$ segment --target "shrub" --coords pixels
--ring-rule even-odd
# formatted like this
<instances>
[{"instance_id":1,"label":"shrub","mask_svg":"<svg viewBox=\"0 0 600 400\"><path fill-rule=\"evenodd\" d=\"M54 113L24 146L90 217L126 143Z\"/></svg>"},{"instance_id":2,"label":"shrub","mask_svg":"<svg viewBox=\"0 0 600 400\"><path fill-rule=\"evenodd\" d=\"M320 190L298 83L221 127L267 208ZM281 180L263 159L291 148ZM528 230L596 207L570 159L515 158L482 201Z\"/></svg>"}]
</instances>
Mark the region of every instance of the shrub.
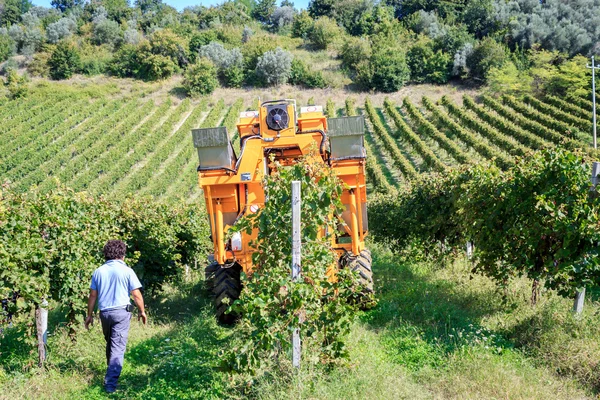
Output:
<instances>
[{"instance_id":1,"label":"shrub","mask_svg":"<svg viewBox=\"0 0 600 400\"><path fill-rule=\"evenodd\" d=\"M263 54L263 56L258 59L256 70L257 76L262 79L263 82L269 85L278 85L285 84L288 80L290 76L293 56L289 52L285 51L278 47L275 51L269 51Z\"/></svg>"},{"instance_id":2,"label":"shrub","mask_svg":"<svg viewBox=\"0 0 600 400\"><path fill-rule=\"evenodd\" d=\"M3 34L4 35L0 35L0 62L2 62L6 60L13 54L15 45L14 41L12 40L10 36Z\"/></svg>"},{"instance_id":3,"label":"shrub","mask_svg":"<svg viewBox=\"0 0 600 400\"><path fill-rule=\"evenodd\" d=\"M48 52L40 52L33 55L32 61L28 64L27 69L28 73L34 76L44 77L48 77L50 71L49 67L48 62L52 54Z\"/></svg>"},{"instance_id":4,"label":"shrub","mask_svg":"<svg viewBox=\"0 0 600 400\"><path fill-rule=\"evenodd\" d=\"M295 14L293 7L287 6L283 6L274 10L274 11L270 17L270 23L273 29L277 31L280 31L285 28L289 26L293 23Z\"/></svg>"},{"instance_id":5,"label":"shrub","mask_svg":"<svg viewBox=\"0 0 600 400\"><path fill-rule=\"evenodd\" d=\"M192 36L189 43L189 49L192 56L197 56L198 52L201 47L209 44L209 43L218 41L218 37L215 31L211 29L205 31L195 32Z\"/></svg>"},{"instance_id":6,"label":"shrub","mask_svg":"<svg viewBox=\"0 0 600 400\"><path fill-rule=\"evenodd\" d=\"M250 28L246 26L243 31L242 34L242 43L247 43L254 34L254 31Z\"/></svg>"},{"instance_id":7,"label":"shrub","mask_svg":"<svg viewBox=\"0 0 600 400\"><path fill-rule=\"evenodd\" d=\"M426 82L435 83L447 83L449 75L450 55L439 50L434 52L432 42L421 41L412 46L407 53L407 63L410 69L411 80L418 83Z\"/></svg>"},{"instance_id":8,"label":"shrub","mask_svg":"<svg viewBox=\"0 0 600 400\"><path fill-rule=\"evenodd\" d=\"M26 76L20 76L15 69L11 69L8 71L6 80L5 85L9 92L9 97L13 99L23 97L27 94L28 88L27 86L28 80Z\"/></svg>"},{"instance_id":9,"label":"shrub","mask_svg":"<svg viewBox=\"0 0 600 400\"><path fill-rule=\"evenodd\" d=\"M251 16L258 21L264 24L268 24L271 16L276 8L276 0L259 0L256 4L252 10Z\"/></svg>"},{"instance_id":10,"label":"shrub","mask_svg":"<svg viewBox=\"0 0 600 400\"><path fill-rule=\"evenodd\" d=\"M171 58L159 54L155 54L144 52L140 59L140 68L138 73L140 78L147 80L160 80L168 78L178 71L178 67Z\"/></svg>"},{"instance_id":11,"label":"shrub","mask_svg":"<svg viewBox=\"0 0 600 400\"><path fill-rule=\"evenodd\" d=\"M242 47L242 51L245 69L252 71L255 70L258 60L265 52L275 50L276 46L271 38L267 36L254 36Z\"/></svg>"},{"instance_id":12,"label":"shrub","mask_svg":"<svg viewBox=\"0 0 600 400\"><path fill-rule=\"evenodd\" d=\"M318 49L326 49L333 44L335 40L343 35L342 29L337 24L335 21L327 17L319 17L314 23L313 27L310 31L308 37L309 41Z\"/></svg>"},{"instance_id":13,"label":"shrub","mask_svg":"<svg viewBox=\"0 0 600 400\"><path fill-rule=\"evenodd\" d=\"M385 48L373 53L371 60L372 75L371 82L371 88L385 92L393 92L399 90L409 79L410 75L410 71L406 62L406 58L403 52L395 48Z\"/></svg>"},{"instance_id":14,"label":"shrub","mask_svg":"<svg viewBox=\"0 0 600 400\"><path fill-rule=\"evenodd\" d=\"M357 64L361 61L370 59L372 52L371 46L368 40L364 38L348 37L343 44L340 55L344 66L345 66L351 69L355 69Z\"/></svg>"},{"instance_id":15,"label":"shrub","mask_svg":"<svg viewBox=\"0 0 600 400\"><path fill-rule=\"evenodd\" d=\"M229 50L225 49L220 43L214 42L201 47L198 54L200 58L205 58L209 60L217 67L219 76L226 87L240 87L244 80L243 57L241 51L237 48Z\"/></svg>"},{"instance_id":16,"label":"shrub","mask_svg":"<svg viewBox=\"0 0 600 400\"><path fill-rule=\"evenodd\" d=\"M125 30L123 37L123 42L126 44L138 45L141 41L142 40L142 36L138 30L133 28L129 28Z\"/></svg>"},{"instance_id":17,"label":"shrub","mask_svg":"<svg viewBox=\"0 0 600 400\"><path fill-rule=\"evenodd\" d=\"M473 50L473 45L470 43L465 43L454 55L452 74L454 76L459 76L462 78L467 78L469 72L469 68L467 62L468 57L472 54Z\"/></svg>"},{"instance_id":18,"label":"shrub","mask_svg":"<svg viewBox=\"0 0 600 400\"><path fill-rule=\"evenodd\" d=\"M80 69L80 56L78 51L74 44L66 41L62 41L57 45L48 61L50 77L55 80L68 79Z\"/></svg>"},{"instance_id":19,"label":"shrub","mask_svg":"<svg viewBox=\"0 0 600 400\"><path fill-rule=\"evenodd\" d=\"M467 58L467 64L469 68L469 76L478 80L485 80L488 71L493 67L500 68L509 59L505 47L494 40L488 37L477 43L473 49L473 51Z\"/></svg>"},{"instance_id":20,"label":"shrub","mask_svg":"<svg viewBox=\"0 0 600 400\"><path fill-rule=\"evenodd\" d=\"M94 23L93 28L93 42L98 45L105 44L116 46L122 41L122 37L123 33L119 25L116 21L105 19L103 19L98 22Z\"/></svg>"},{"instance_id":21,"label":"shrub","mask_svg":"<svg viewBox=\"0 0 600 400\"><path fill-rule=\"evenodd\" d=\"M77 28L77 24L73 19L69 18L62 18L58 21L50 24L46 29L46 37L48 42L53 44L57 43L61 40L70 36Z\"/></svg>"},{"instance_id":22,"label":"shrub","mask_svg":"<svg viewBox=\"0 0 600 400\"><path fill-rule=\"evenodd\" d=\"M328 85L321 72L319 71L311 71L308 67L302 60L298 58L294 58L292 61L290 73L289 83L293 85L304 86L308 88L324 88L328 86Z\"/></svg>"},{"instance_id":23,"label":"shrub","mask_svg":"<svg viewBox=\"0 0 600 400\"><path fill-rule=\"evenodd\" d=\"M211 61L206 59L200 59L197 63L189 66L184 75L183 85L185 89L190 96L207 95L213 92L218 85L217 73L217 69Z\"/></svg>"},{"instance_id":24,"label":"shrub","mask_svg":"<svg viewBox=\"0 0 600 400\"><path fill-rule=\"evenodd\" d=\"M306 10L302 10L301 12L295 15L292 25L292 37L307 38L309 33L313 27L314 21Z\"/></svg>"},{"instance_id":25,"label":"shrub","mask_svg":"<svg viewBox=\"0 0 600 400\"><path fill-rule=\"evenodd\" d=\"M237 66L233 66L223 70L220 73L224 86L228 87L237 88L241 87L245 79L245 73L243 67Z\"/></svg>"},{"instance_id":26,"label":"shrub","mask_svg":"<svg viewBox=\"0 0 600 400\"><path fill-rule=\"evenodd\" d=\"M163 29L152 34L150 41L151 52L156 55L160 55L171 59L176 64L180 66L185 65L186 51L182 39L171 31L167 29Z\"/></svg>"},{"instance_id":27,"label":"shrub","mask_svg":"<svg viewBox=\"0 0 600 400\"><path fill-rule=\"evenodd\" d=\"M127 44L122 46L114 55L113 59L108 65L108 71L113 75L120 77L139 77L139 69L140 67L138 59L138 46L130 45Z\"/></svg>"},{"instance_id":28,"label":"shrub","mask_svg":"<svg viewBox=\"0 0 600 400\"><path fill-rule=\"evenodd\" d=\"M81 72L86 75L90 76L103 74L108 71L108 67L113 57L113 53L109 51L105 48L93 47L89 46L91 47L88 51L81 55Z\"/></svg>"}]
</instances>

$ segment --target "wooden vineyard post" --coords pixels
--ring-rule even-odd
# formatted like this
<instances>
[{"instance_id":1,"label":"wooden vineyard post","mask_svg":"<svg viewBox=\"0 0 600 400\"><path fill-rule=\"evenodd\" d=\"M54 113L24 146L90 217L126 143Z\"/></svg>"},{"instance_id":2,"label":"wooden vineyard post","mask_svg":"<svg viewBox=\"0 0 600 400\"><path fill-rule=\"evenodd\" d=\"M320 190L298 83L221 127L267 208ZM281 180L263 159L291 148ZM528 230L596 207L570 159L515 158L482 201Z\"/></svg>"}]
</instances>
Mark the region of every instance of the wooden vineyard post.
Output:
<instances>
[{"instance_id":1,"label":"wooden vineyard post","mask_svg":"<svg viewBox=\"0 0 600 400\"><path fill-rule=\"evenodd\" d=\"M301 185L300 181L292 181L292 267L292 280L296 281L300 278L301 268ZM301 348L301 344L299 331L299 327L297 326L293 329L292 340L292 362L294 368L300 368Z\"/></svg>"},{"instance_id":2,"label":"wooden vineyard post","mask_svg":"<svg viewBox=\"0 0 600 400\"><path fill-rule=\"evenodd\" d=\"M38 363L39 367L42 367L46 359L47 330L48 316L48 302L44 299L41 304L36 306L35 314L36 322L36 327L38 347L38 351L39 361Z\"/></svg>"}]
</instances>

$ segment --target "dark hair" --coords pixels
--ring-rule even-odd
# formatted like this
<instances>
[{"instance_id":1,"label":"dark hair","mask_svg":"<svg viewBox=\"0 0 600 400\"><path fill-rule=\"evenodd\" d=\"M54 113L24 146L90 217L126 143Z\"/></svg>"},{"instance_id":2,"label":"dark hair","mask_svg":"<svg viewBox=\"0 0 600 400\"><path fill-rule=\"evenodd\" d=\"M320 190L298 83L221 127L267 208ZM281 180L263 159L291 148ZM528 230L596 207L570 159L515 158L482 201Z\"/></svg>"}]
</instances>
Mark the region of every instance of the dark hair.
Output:
<instances>
[{"instance_id":1,"label":"dark hair","mask_svg":"<svg viewBox=\"0 0 600 400\"><path fill-rule=\"evenodd\" d=\"M125 257L126 251L126 245L123 241L119 240L109 240L104 247L103 252L106 260L110 260L121 259Z\"/></svg>"}]
</instances>

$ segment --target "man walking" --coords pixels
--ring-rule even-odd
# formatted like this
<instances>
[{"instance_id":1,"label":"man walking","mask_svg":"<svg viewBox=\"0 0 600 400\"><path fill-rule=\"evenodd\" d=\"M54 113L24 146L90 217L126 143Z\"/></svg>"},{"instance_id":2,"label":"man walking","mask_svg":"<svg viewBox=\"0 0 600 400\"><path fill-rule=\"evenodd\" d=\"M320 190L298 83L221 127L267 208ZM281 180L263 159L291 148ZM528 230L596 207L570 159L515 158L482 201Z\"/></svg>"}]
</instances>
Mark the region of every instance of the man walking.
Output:
<instances>
[{"instance_id":1,"label":"man walking","mask_svg":"<svg viewBox=\"0 0 600 400\"><path fill-rule=\"evenodd\" d=\"M94 271L91 282L87 317L85 321L85 327L89 330L89 325L93 323L93 311L97 299L102 328L106 343L106 349L107 371L105 376L104 385L106 392L111 393L115 391L122 368L133 306L130 303L130 293L139 311L138 322L140 318L145 326L147 321L142 294L139 290L142 286L134 271L125 264L126 244L119 240L108 240L103 250L106 261L103 265Z\"/></svg>"}]
</instances>

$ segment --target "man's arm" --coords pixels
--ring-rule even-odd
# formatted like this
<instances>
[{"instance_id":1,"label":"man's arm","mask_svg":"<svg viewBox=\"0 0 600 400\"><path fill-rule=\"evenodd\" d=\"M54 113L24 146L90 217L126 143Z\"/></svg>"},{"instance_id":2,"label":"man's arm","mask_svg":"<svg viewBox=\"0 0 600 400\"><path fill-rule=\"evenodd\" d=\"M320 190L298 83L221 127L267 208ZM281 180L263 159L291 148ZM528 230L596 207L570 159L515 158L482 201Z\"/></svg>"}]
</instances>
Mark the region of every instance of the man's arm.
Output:
<instances>
[{"instance_id":1,"label":"man's arm","mask_svg":"<svg viewBox=\"0 0 600 400\"><path fill-rule=\"evenodd\" d=\"M143 297L140 290L138 289L134 289L131 293L132 296L135 304L138 308L139 309L138 320L138 322L141 318L144 325L145 325L147 321L147 317L145 313L144 302Z\"/></svg>"},{"instance_id":2,"label":"man's arm","mask_svg":"<svg viewBox=\"0 0 600 400\"><path fill-rule=\"evenodd\" d=\"M88 300L88 309L87 316L85 322L85 328L89 330L89 325L93 325L93 312L97 298L98 293L97 290L91 289L90 290L90 294Z\"/></svg>"}]
</instances>

